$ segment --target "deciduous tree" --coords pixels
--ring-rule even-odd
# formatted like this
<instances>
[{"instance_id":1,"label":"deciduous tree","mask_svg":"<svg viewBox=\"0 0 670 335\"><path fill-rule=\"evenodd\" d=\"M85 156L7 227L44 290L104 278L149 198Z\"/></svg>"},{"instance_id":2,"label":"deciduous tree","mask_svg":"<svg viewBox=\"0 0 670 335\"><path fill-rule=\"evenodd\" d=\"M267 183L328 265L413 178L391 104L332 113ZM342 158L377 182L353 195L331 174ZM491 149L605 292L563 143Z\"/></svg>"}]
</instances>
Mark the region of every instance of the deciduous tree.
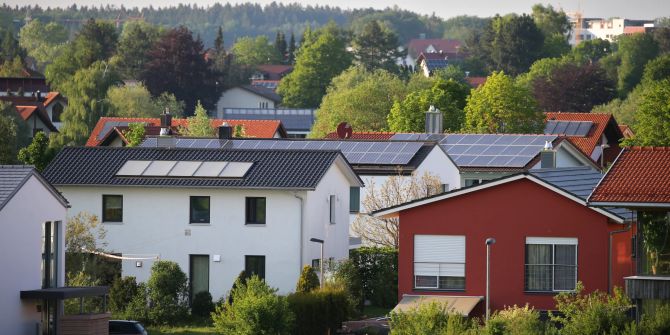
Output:
<instances>
[{"instance_id":1,"label":"deciduous tree","mask_svg":"<svg viewBox=\"0 0 670 335\"><path fill-rule=\"evenodd\" d=\"M183 109L182 105L171 93L164 93L154 99L144 85L140 83L136 85L113 86L107 92L107 101L109 104L109 109L106 115L120 117L159 117L167 107L171 114L176 117L181 116Z\"/></svg>"},{"instance_id":2,"label":"deciduous tree","mask_svg":"<svg viewBox=\"0 0 670 335\"><path fill-rule=\"evenodd\" d=\"M194 116L188 118L188 123L185 130L185 135L192 137L212 137L215 133L215 129L212 125L206 111L200 102L198 101L194 112Z\"/></svg>"},{"instance_id":3,"label":"deciduous tree","mask_svg":"<svg viewBox=\"0 0 670 335\"><path fill-rule=\"evenodd\" d=\"M22 27L19 33L19 43L21 47L25 49L30 57L34 58L37 62L39 67L42 68L51 62L61 54L68 39L68 32L65 27L55 22L50 22L46 24L42 23L39 19L32 19L29 23Z\"/></svg>"},{"instance_id":4,"label":"deciduous tree","mask_svg":"<svg viewBox=\"0 0 670 335\"><path fill-rule=\"evenodd\" d=\"M641 100L636 117L637 123L634 129L636 137L632 140L634 144L648 146L670 146L670 79L666 79L661 81L652 81L646 84L641 96Z\"/></svg>"},{"instance_id":5,"label":"deciduous tree","mask_svg":"<svg viewBox=\"0 0 670 335\"><path fill-rule=\"evenodd\" d=\"M620 56L621 62L618 68L618 82L617 87L621 96L628 94L641 80L643 73L644 67L648 61L654 59L658 54L658 46L651 35L645 34L634 34L632 35L624 35L620 37L618 45L618 53Z\"/></svg>"},{"instance_id":6,"label":"deciduous tree","mask_svg":"<svg viewBox=\"0 0 670 335\"><path fill-rule=\"evenodd\" d=\"M515 82L512 78L501 72L495 72L488 77L485 84L472 91L467 100L464 130L469 132L488 133L542 133L544 126L544 115L539 111L537 104L530 91L525 87Z\"/></svg>"},{"instance_id":7,"label":"deciduous tree","mask_svg":"<svg viewBox=\"0 0 670 335\"><path fill-rule=\"evenodd\" d=\"M552 5L545 6L541 4L535 4L532 8L532 16L536 25L542 32L544 36L544 40L543 53L544 57L559 57L571 51L568 41L571 28L570 23L566 14L563 10L555 10Z\"/></svg>"},{"instance_id":8,"label":"deciduous tree","mask_svg":"<svg viewBox=\"0 0 670 335\"><path fill-rule=\"evenodd\" d=\"M49 146L49 139L44 132L38 132L33 138L31 144L24 148L20 148L17 159L27 165L33 165L38 171L42 172L54 157L56 152L51 148Z\"/></svg>"},{"instance_id":9,"label":"deciduous tree","mask_svg":"<svg viewBox=\"0 0 670 335\"><path fill-rule=\"evenodd\" d=\"M118 67L118 70L122 77L128 79L138 79L145 65L149 60L149 56L147 52L159 38L162 30L158 27L143 21L130 21L124 24L119 40L117 53L113 59L113 63Z\"/></svg>"},{"instance_id":10,"label":"deciduous tree","mask_svg":"<svg viewBox=\"0 0 670 335\"><path fill-rule=\"evenodd\" d=\"M231 51L234 56L234 63L239 66L252 67L263 64L275 64L280 62L279 52L269 43L268 37L264 36L250 37L243 37L238 39L232 47Z\"/></svg>"}]
</instances>

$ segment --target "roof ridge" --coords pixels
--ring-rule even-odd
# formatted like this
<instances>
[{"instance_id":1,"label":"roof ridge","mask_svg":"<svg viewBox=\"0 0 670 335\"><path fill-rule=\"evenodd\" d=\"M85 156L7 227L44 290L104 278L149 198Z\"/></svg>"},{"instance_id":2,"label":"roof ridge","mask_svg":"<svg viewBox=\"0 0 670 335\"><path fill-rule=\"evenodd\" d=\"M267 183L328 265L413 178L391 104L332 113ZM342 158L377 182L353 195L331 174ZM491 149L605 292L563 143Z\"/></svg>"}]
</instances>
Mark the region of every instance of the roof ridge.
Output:
<instances>
[{"instance_id":1,"label":"roof ridge","mask_svg":"<svg viewBox=\"0 0 670 335\"><path fill-rule=\"evenodd\" d=\"M636 151L670 151L670 147L668 146L633 146L626 148L628 149Z\"/></svg>"}]
</instances>

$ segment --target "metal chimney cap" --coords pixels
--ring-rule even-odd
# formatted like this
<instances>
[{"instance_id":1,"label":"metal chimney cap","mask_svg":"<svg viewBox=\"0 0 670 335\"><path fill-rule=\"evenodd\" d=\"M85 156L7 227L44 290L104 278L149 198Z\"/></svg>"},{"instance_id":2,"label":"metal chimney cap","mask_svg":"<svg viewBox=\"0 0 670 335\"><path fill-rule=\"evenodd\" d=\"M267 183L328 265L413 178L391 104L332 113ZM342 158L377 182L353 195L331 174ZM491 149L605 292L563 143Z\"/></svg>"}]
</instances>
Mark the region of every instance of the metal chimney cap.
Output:
<instances>
[{"instance_id":1,"label":"metal chimney cap","mask_svg":"<svg viewBox=\"0 0 670 335\"><path fill-rule=\"evenodd\" d=\"M429 112L436 112L436 109L434 105L430 105L429 110Z\"/></svg>"},{"instance_id":2,"label":"metal chimney cap","mask_svg":"<svg viewBox=\"0 0 670 335\"><path fill-rule=\"evenodd\" d=\"M545 141L544 150L550 151L548 150L553 150L553 146L551 142L549 141Z\"/></svg>"}]
</instances>

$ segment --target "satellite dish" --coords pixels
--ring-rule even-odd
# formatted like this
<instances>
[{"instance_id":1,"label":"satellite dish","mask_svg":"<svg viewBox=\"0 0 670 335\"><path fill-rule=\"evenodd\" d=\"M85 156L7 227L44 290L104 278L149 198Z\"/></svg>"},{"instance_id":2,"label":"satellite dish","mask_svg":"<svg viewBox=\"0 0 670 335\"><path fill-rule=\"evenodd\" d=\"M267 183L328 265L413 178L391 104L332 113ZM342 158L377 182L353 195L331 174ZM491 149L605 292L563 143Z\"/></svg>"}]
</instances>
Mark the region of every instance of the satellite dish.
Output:
<instances>
[{"instance_id":1,"label":"satellite dish","mask_svg":"<svg viewBox=\"0 0 670 335\"><path fill-rule=\"evenodd\" d=\"M352 135L353 131L351 126L346 122L341 122L337 127L337 132L338 138L343 139L347 139L352 137Z\"/></svg>"}]
</instances>

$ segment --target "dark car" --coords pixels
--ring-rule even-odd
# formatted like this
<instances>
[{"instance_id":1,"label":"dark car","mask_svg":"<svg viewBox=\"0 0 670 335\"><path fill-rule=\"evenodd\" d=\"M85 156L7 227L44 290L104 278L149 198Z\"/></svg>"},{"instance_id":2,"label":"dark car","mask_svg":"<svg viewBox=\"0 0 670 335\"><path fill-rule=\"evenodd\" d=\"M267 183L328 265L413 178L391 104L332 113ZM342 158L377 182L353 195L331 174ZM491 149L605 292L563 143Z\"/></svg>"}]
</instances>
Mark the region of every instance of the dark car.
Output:
<instances>
[{"instance_id":1,"label":"dark car","mask_svg":"<svg viewBox=\"0 0 670 335\"><path fill-rule=\"evenodd\" d=\"M137 334L142 335L148 335L142 324L136 321L118 320L109 320L109 335L135 335Z\"/></svg>"}]
</instances>

